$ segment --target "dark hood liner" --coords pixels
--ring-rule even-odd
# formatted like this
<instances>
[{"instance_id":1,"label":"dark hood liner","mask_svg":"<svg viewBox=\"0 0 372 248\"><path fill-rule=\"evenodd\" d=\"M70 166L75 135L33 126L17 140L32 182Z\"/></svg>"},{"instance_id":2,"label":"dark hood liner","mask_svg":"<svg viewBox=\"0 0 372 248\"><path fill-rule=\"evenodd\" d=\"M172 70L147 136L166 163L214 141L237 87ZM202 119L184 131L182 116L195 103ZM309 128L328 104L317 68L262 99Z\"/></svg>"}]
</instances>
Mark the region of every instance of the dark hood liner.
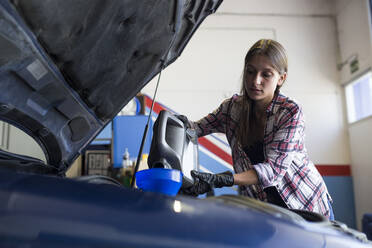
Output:
<instances>
[{"instance_id":1,"label":"dark hood liner","mask_svg":"<svg viewBox=\"0 0 372 248\"><path fill-rule=\"evenodd\" d=\"M175 60L180 54L193 33L205 17L214 12L222 0L191 0L187 1L175 0L59 0L52 1L36 0L14 0L13 4L29 26L39 41L63 74L72 88L77 92L88 107L92 109L99 119L104 121L112 118L160 71L161 67L169 64Z\"/></svg>"},{"instance_id":2,"label":"dark hood liner","mask_svg":"<svg viewBox=\"0 0 372 248\"><path fill-rule=\"evenodd\" d=\"M203 20L217 9L223 0L14 0L0 0L0 119L15 125L33 137L40 145L44 151L48 162L60 171L65 171L74 160L104 127L157 73L175 60L180 54L191 37Z\"/></svg>"}]
</instances>

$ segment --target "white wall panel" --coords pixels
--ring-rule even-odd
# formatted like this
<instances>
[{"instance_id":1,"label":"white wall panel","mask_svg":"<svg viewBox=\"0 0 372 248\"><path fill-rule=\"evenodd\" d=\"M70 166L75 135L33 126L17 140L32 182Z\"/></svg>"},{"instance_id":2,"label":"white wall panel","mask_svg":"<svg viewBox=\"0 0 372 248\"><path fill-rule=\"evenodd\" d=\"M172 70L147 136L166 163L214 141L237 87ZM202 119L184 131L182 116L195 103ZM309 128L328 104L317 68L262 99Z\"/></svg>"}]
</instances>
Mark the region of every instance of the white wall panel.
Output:
<instances>
[{"instance_id":1,"label":"white wall panel","mask_svg":"<svg viewBox=\"0 0 372 248\"><path fill-rule=\"evenodd\" d=\"M334 13L334 5L333 1L325 0L279 0L281 1L273 0L228 0L223 2L219 11L220 12L247 13L260 14L264 13L280 15L282 14L287 15L329 15Z\"/></svg>"},{"instance_id":2,"label":"white wall panel","mask_svg":"<svg viewBox=\"0 0 372 248\"><path fill-rule=\"evenodd\" d=\"M9 146L8 151L18 154L29 156L40 159L46 163L46 159L44 153L39 145L33 138L14 126L10 125L9 134Z\"/></svg>"},{"instance_id":3,"label":"white wall panel","mask_svg":"<svg viewBox=\"0 0 372 248\"><path fill-rule=\"evenodd\" d=\"M273 38L273 31L263 29L237 28L233 29L227 28L221 28L205 27L198 32L185 50L181 58L163 72L158 95L158 100L176 111L187 115L192 119L197 119L202 117L219 106L222 100L231 96L235 93L239 92L241 84L241 80L244 57L247 50L255 41L262 37ZM151 96L154 90L157 78L142 91Z\"/></svg>"},{"instance_id":4,"label":"white wall panel","mask_svg":"<svg viewBox=\"0 0 372 248\"><path fill-rule=\"evenodd\" d=\"M359 70L354 73L350 72L349 62L345 64L341 71L341 83L344 84L348 82L364 71L372 66L371 30L369 14L368 12L369 8L367 0L352 0L347 3L344 6L337 15L337 26L341 57L339 62L345 62L353 56L355 55L358 57L359 65Z\"/></svg>"},{"instance_id":5,"label":"white wall panel","mask_svg":"<svg viewBox=\"0 0 372 248\"><path fill-rule=\"evenodd\" d=\"M307 147L310 157L315 164L331 164L341 165L350 163L349 144L348 138L346 134L347 130L343 116L342 105L342 99L339 94L330 93L294 92L288 92L288 95L294 95L296 100L302 104L306 122L306 141Z\"/></svg>"},{"instance_id":6,"label":"white wall panel","mask_svg":"<svg viewBox=\"0 0 372 248\"><path fill-rule=\"evenodd\" d=\"M359 230L361 226L361 220L364 213L372 213L371 183L372 175L372 156L371 152L372 144L372 118L369 118L353 124L349 127L350 137L350 145L352 161L352 171L355 195L356 211L358 224Z\"/></svg>"}]
</instances>

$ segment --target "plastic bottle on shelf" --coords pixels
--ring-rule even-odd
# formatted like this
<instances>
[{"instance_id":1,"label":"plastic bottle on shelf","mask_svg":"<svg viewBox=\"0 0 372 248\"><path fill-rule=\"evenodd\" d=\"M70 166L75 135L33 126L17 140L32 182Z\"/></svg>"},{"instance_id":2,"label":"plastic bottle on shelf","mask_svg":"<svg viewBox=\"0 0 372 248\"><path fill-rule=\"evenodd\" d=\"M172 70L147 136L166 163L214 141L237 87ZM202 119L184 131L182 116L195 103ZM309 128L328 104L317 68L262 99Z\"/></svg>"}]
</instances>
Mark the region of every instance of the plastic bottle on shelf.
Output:
<instances>
[{"instance_id":1,"label":"plastic bottle on shelf","mask_svg":"<svg viewBox=\"0 0 372 248\"><path fill-rule=\"evenodd\" d=\"M122 166L122 168L128 168L131 164L131 162L129 158L130 157L129 153L128 148L125 148L125 151L123 155Z\"/></svg>"},{"instance_id":2,"label":"plastic bottle on shelf","mask_svg":"<svg viewBox=\"0 0 372 248\"><path fill-rule=\"evenodd\" d=\"M147 169L149 169L148 166L148 162L147 164L148 158L148 154L144 153L146 154L142 154L142 158L139 165L138 170L139 171Z\"/></svg>"}]
</instances>

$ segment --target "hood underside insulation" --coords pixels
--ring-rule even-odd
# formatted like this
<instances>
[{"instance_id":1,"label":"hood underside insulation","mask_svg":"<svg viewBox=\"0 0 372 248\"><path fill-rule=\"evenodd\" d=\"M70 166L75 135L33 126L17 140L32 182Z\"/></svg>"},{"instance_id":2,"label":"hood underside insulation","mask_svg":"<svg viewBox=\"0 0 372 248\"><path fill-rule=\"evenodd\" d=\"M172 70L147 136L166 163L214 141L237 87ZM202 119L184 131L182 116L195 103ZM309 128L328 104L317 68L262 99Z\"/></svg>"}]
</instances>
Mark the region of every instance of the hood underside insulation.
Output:
<instances>
[{"instance_id":1,"label":"hood underside insulation","mask_svg":"<svg viewBox=\"0 0 372 248\"><path fill-rule=\"evenodd\" d=\"M205 17L215 11L221 1L189 0L178 1L173 0L61 0L16 0L12 2L45 50L61 71L69 85L75 90L88 107L103 121L113 118L128 101L132 98L160 71L161 67L173 62L180 54L193 33Z\"/></svg>"}]
</instances>

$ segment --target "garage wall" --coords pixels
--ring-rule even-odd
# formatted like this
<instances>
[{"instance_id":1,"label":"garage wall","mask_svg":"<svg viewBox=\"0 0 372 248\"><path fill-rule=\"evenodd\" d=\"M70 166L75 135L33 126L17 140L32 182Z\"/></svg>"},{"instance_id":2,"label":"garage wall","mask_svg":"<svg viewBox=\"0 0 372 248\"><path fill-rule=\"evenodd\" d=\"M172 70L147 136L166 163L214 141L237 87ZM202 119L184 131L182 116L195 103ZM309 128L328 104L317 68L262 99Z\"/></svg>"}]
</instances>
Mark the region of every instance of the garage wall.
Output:
<instances>
[{"instance_id":1,"label":"garage wall","mask_svg":"<svg viewBox=\"0 0 372 248\"><path fill-rule=\"evenodd\" d=\"M239 91L244 57L249 47L260 38L275 38L287 48L289 57L289 77L283 88L283 92L299 101L303 106L307 121L307 146L312 159L315 163L332 164L350 164L350 158L346 128L346 121L343 109L343 92L339 82L339 75L336 67L339 55L335 21L329 13L323 13L329 6L322 7L326 1L291 1L287 0L282 3L275 16L265 12L253 13L252 9L263 12L270 1L251 1L249 5L244 1L226 1L222 3L221 8L216 14L209 17L191 40L180 59L170 66L163 72L158 94L158 100L176 111L184 114L193 119L198 119L216 108L222 100ZM148 85L142 91L151 96L155 90L156 78ZM274 10L275 6L267 9ZM294 10L300 11L297 15Z\"/></svg>"},{"instance_id":2,"label":"garage wall","mask_svg":"<svg viewBox=\"0 0 372 248\"><path fill-rule=\"evenodd\" d=\"M372 62L371 28L369 13L369 0L354 0L344 1L346 0L338 2L338 11L336 16L337 20L337 30L340 49L340 62L344 62L343 68L342 66L340 84L346 84L363 72L372 67ZM359 70L353 73L350 70L350 64L351 60L349 60L355 56L358 58Z\"/></svg>"},{"instance_id":3,"label":"garage wall","mask_svg":"<svg viewBox=\"0 0 372 248\"><path fill-rule=\"evenodd\" d=\"M350 1L342 1L338 2L337 23L338 34L340 43L341 61L346 62L341 72L341 83L346 84L368 69L372 67L371 27L369 12L369 0L352 0ZM371 138L372 134L372 118L370 117L348 126L349 133L352 168L352 172L354 185L357 221L359 230L361 227L361 221L363 213L372 213L372 200L370 191L372 174L372 156L371 152L372 142ZM358 57L359 65L359 70L352 74L350 71L348 58L355 55Z\"/></svg>"},{"instance_id":4,"label":"garage wall","mask_svg":"<svg viewBox=\"0 0 372 248\"><path fill-rule=\"evenodd\" d=\"M258 1L235 0L223 2L218 12L212 16L208 17L189 43L180 59L166 69L163 73L157 97L158 101L179 113L186 114L190 119L197 120L217 107L226 98L239 91L240 87L244 56L251 45L260 38L272 38L278 40L287 48L289 57L289 77L282 91L287 95L292 97L302 104L307 122L307 147L311 159L318 165L328 165L333 166L350 165L349 143L344 108L343 88L341 87L337 65L339 61L339 51L333 1L306 1L288 0L279 2L274 0ZM351 226L355 227L354 208L354 199L350 174L343 177L333 177L325 178L334 197L336 217ZM142 92L152 97L155 88L156 78ZM344 191L351 192L345 197ZM346 188L340 189L340 185Z\"/></svg>"},{"instance_id":5,"label":"garage wall","mask_svg":"<svg viewBox=\"0 0 372 248\"><path fill-rule=\"evenodd\" d=\"M18 154L24 155L37 158L45 162L46 162L45 154L44 153L40 146L33 138L14 126L0 120L0 149Z\"/></svg>"}]
</instances>

